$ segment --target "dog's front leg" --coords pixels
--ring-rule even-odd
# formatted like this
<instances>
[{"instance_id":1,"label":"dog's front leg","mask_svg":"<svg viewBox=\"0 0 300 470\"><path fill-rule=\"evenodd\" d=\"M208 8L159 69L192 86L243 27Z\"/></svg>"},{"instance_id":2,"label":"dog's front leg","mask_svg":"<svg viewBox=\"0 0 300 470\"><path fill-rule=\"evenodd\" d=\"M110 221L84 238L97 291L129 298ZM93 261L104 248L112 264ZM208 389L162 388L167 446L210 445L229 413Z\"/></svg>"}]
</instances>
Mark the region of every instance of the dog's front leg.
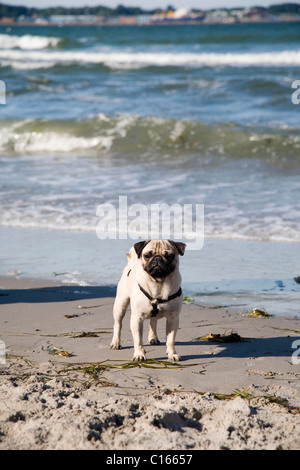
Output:
<instances>
[{"instance_id":1,"label":"dog's front leg","mask_svg":"<svg viewBox=\"0 0 300 470\"><path fill-rule=\"evenodd\" d=\"M157 318L153 317L151 317L150 320L150 324L149 331L148 340L151 345L159 345L160 343L160 342L157 335Z\"/></svg>"},{"instance_id":2,"label":"dog's front leg","mask_svg":"<svg viewBox=\"0 0 300 470\"><path fill-rule=\"evenodd\" d=\"M134 345L134 352L133 361L139 362L142 361L146 360L146 357L145 352L143 348L143 321L138 315L134 315L132 312L130 324Z\"/></svg>"},{"instance_id":3,"label":"dog's front leg","mask_svg":"<svg viewBox=\"0 0 300 470\"><path fill-rule=\"evenodd\" d=\"M179 325L179 319L178 315L173 317L173 315L167 318L166 327L166 352L170 361L180 361L181 357L176 353L175 348L174 341L175 343L175 338Z\"/></svg>"}]
</instances>

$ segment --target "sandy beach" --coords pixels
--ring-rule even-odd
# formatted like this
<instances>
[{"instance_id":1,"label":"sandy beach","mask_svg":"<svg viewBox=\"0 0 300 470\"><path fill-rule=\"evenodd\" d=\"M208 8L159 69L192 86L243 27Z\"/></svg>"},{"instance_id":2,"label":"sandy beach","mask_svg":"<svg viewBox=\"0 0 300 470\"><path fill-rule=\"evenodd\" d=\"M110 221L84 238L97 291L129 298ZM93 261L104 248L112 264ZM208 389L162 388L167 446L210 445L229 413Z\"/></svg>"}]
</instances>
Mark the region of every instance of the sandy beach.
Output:
<instances>
[{"instance_id":1,"label":"sandy beach","mask_svg":"<svg viewBox=\"0 0 300 470\"><path fill-rule=\"evenodd\" d=\"M116 25L108 28L96 25L0 24L0 168L0 450L102 450L103 455L165 451L186 453L203 449L212 450L300 449L300 319L299 300L300 218L299 87L300 69L299 22L261 22L246 23L156 26ZM114 294L132 244L152 238L179 240L189 245L180 263L181 285L185 299L175 346L183 361L172 363L166 359L164 319L158 325L159 346L147 344L148 324L144 330L145 363L134 363L129 311L122 327L122 350L111 350ZM255 317L247 315L255 308L268 312L269 316Z\"/></svg>"},{"instance_id":2,"label":"sandy beach","mask_svg":"<svg viewBox=\"0 0 300 470\"><path fill-rule=\"evenodd\" d=\"M194 303L184 303L177 340L177 349L182 358L180 363L168 363L165 353L164 320L161 321L158 329L161 345L153 347L146 343L147 363L132 363L133 348L127 312L123 329L123 350L115 351L109 349L112 330L112 309L115 291L113 287L81 286L13 278L0 278L0 340L5 343L6 353L2 358L0 369L0 449L81 449L124 450L271 449L298 449L300 445L300 405L299 366L294 341L299 339L300 319L279 317L257 318L249 317L231 308L204 308ZM227 334L238 333L240 341L228 343L208 341L202 338L210 334Z\"/></svg>"}]
</instances>

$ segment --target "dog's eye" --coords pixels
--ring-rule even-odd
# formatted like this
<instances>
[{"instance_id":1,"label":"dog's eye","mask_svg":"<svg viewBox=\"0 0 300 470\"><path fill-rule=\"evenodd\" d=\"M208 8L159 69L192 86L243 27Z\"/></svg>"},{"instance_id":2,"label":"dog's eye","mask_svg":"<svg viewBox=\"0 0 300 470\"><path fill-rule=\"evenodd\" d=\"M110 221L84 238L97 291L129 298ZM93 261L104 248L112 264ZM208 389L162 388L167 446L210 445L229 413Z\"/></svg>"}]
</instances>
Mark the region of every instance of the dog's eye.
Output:
<instances>
[{"instance_id":1,"label":"dog's eye","mask_svg":"<svg viewBox=\"0 0 300 470\"><path fill-rule=\"evenodd\" d=\"M168 260L172 261L175 257L176 256L172 253L166 253L166 256Z\"/></svg>"},{"instance_id":2,"label":"dog's eye","mask_svg":"<svg viewBox=\"0 0 300 470\"><path fill-rule=\"evenodd\" d=\"M150 259L152 255L151 252L149 253L147 253L143 255L144 259L146 260Z\"/></svg>"}]
</instances>

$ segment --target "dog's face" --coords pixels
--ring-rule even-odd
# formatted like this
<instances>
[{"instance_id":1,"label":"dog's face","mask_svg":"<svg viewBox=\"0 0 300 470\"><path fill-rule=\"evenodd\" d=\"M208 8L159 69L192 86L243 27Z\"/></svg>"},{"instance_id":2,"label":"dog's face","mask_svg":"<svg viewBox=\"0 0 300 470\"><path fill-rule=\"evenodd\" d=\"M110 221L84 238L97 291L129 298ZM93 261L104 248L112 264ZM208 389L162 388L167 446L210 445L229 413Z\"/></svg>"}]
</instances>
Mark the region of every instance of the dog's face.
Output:
<instances>
[{"instance_id":1,"label":"dog's face","mask_svg":"<svg viewBox=\"0 0 300 470\"><path fill-rule=\"evenodd\" d=\"M147 241L139 242L134 245L134 247L138 257L141 261L143 269L152 277L160 279L164 278L175 270L178 265L178 257L179 255L183 256L186 245L180 242L174 242L170 240L149 240Z\"/></svg>"}]
</instances>

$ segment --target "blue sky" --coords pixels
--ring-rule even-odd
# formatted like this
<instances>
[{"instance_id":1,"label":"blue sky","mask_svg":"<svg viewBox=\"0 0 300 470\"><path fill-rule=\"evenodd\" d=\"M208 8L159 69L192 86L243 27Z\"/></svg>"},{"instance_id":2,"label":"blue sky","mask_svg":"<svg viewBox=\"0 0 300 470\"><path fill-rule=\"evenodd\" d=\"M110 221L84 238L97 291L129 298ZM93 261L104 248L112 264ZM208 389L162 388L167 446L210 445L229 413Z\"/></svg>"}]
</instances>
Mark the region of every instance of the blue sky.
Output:
<instances>
[{"instance_id":1,"label":"blue sky","mask_svg":"<svg viewBox=\"0 0 300 470\"><path fill-rule=\"evenodd\" d=\"M2 3L13 5L23 5L35 7L61 6L72 7L78 6L82 7L86 5L90 6L103 5L111 7L115 7L120 4L128 6L139 6L146 9L151 9L157 7L164 8L170 4L176 7L182 6L188 9L192 7L202 9L207 9L224 7L231 8L237 7L262 6L268 6L272 4L277 4L284 3L286 0L229 0L225 1L219 0L210 0L209 2L206 0L139 0L2 0ZM299 3L291 1L290 3Z\"/></svg>"}]
</instances>

